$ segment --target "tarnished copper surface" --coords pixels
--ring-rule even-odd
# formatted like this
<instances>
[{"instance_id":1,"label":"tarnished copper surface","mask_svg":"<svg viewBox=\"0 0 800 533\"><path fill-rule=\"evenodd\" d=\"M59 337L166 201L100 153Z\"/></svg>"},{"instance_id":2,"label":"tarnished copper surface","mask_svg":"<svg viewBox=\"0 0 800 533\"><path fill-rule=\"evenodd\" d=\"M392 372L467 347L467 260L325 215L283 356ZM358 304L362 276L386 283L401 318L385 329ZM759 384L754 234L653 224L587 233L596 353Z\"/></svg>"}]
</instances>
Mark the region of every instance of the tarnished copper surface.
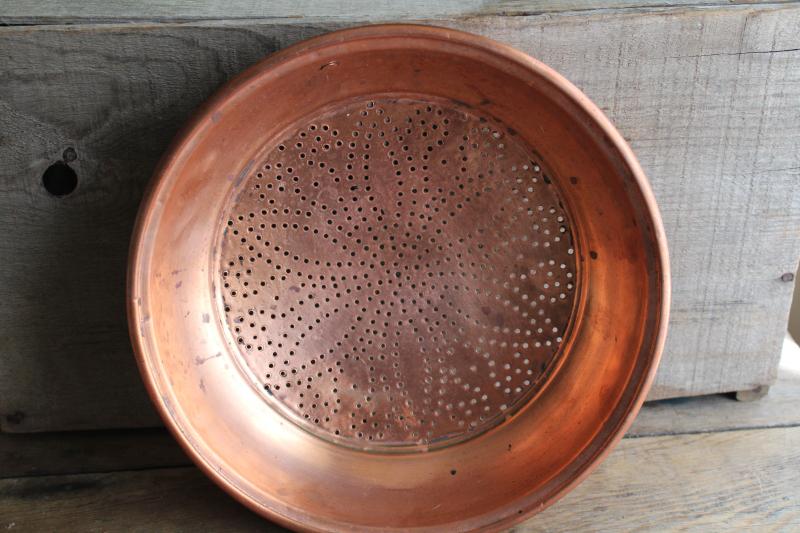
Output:
<instances>
[{"instance_id":1,"label":"tarnished copper surface","mask_svg":"<svg viewBox=\"0 0 800 533\"><path fill-rule=\"evenodd\" d=\"M444 29L413 26L373 26L338 32L299 44L260 63L229 84L201 110L164 159L141 210L132 249L128 288L131 334L145 381L167 424L197 463L218 483L252 509L293 528L315 530L494 530L506 527L545 507L579 481L622 435L645 396L656 367L665 334L669 287L665 240L652 194L629 148L599 110L563 78L526 55L480 37Z\"/></svg>"}]
</instances>

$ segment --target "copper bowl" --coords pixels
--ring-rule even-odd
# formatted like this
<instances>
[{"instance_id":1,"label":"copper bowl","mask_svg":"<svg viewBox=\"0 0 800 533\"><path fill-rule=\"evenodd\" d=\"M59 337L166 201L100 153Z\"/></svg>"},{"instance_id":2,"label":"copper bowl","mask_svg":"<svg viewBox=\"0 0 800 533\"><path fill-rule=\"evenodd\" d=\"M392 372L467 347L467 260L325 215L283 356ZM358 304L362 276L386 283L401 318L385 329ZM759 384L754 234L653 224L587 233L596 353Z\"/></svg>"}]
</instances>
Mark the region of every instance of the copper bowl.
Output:
<instances>
[{"instance_id":1,"label":"copper bowl","mask_svg":"<svg viewBox=\"0 0 800 533\"><path fill-rule=\"evenodd\" d=\"M326 531L503 529L539 511L577 484L621 438L643 401L654 374L666 332L670 282L665 238L654 198L633 153L605 116L576 88L551 69L519 51L481 37L441 28L388 24L347 30L308 40L265 59L224 87L198 112L163 159L139 215L131 250L128 293L130 332L144 380L165 421L192 458L217 483L252 510L291 528Z\"/></svg>"}]
</instances>

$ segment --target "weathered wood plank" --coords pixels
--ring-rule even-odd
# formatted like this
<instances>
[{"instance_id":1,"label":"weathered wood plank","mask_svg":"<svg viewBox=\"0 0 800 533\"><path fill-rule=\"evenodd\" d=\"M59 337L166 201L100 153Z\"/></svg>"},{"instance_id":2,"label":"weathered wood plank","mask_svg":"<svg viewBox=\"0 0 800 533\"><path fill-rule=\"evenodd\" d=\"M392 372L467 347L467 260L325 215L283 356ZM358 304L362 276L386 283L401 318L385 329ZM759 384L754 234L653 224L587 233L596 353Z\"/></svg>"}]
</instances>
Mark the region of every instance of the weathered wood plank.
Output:
<instances>
[{"instance_id":1,"label":"weathered wood plank","mask_svg":"<svg viewBox=\"0 0 800 533\"><path fill-rule=\"evenodd\" d=\"M611 455L583 484L549 509L513 530L523 532L711 530L762 529L792 531L800 527L800 494L796 486L796 473L800 467L800 427L630 439L625 439ZM193 467L144 471L40 477L0 480L0 527L21 531L238 531L281 531L234 502Z\"/></svg>"},{"instance_id":2,"label":"weathered wood plank","mask_svg":"<svg viewBox=\"0 0 800 533\"><path fill-rule=\"evenodd\" d=\"M0 25L71 24L137 22L181 22L220 19L302 19L306 21L318 18L368 22L372 21L497 15L514 16L575 11L610 10L634 10L681 7L692 8L754 4L760 0L613 0L607 1L583 0L441 0L434 2L422 0L386 1L364 0L275 0L268 2L253 0L206 0L202 2L187 0L175 0L168 2L156 0L133 1L129 0L112 0L66 1L48 0L33 2L22 0L6 0L0 8ZM790 3L796 0L772 0L772 4Z\"/></svg>"},{"instance_id":3,"label":"weathered wood plank","mask_svg":"<svg viewBox=\"0 0 800 533\"><path fill-rule=\"evenodd\" d=\"M194 108L225 80L280 47L352 23L338 20L305 24L297 19L274 23L247 21L211 23L23 28L0 28L0 133L0 229L6 237L0 241L0 289L5 305L0 308L0 423L6 432L158 425L142 389L130 352L124 320L124 274L129 234L142 188L170 138ZM490 16L426 20L487 35L525 50L564 73L604 109L633 146L652 181L670 240L673 271L673 312L666 352L651 399L753 388L773 382L793 284L785 274L796 271L800 231L800 6L739 8L504 17ZM56 200L41 187L41 174L67 147L75 148L79 187L72 195Z\"/></svg>"},{"instance_id":4,"label":"weathered wood plank","mask_svg":"<svg viewBox=\"0 0 800 533\"><path fill-rule=\"evenodd\" d=\"M800 428L776 428L764 430L753 430L624 440L615 452L581 485L553 507L516 529L520 533L564 531L687 531L752 530L792 531L800 527L800 494L796 487L796 473L800 467L800 455L796 448L800 441Z\"/></svg>"},{"instance_id":5,"label":"weathered wood plank","mask_svg":"<svg viewBox=\"0 0 800 533\"><path fill-rule=\"evenodd\" d=\"M291 26L179 28L148 27L45 31L22 29L0 29L0 55L4 58L0 83L0 156L8 162L0 171L0 228L8 237L0 241L0 291L5 305L0 308L0 427L7 431L83 429L161 425L141 384L127 336L124 295L129 237L142 191L162 151L188 116L216 87L255 61L287 44L324 31L322 27ZM55 199L41 185L41 175L70 146L78 155L72 166L78 174L78 189L70 196Z\"/></svg>"},{"instance_id":6,"label":"weathered wood plank","mask_svg":"<svg viewBox=\"0 0 800 533\"><path fill-rule=\"evenodd\" d=\"M191 465L191 461L183 452L177 443L164 428L55 433L0 434L0 478L6 478L44 475L110 472L112 471L170 467Z\"/></svg>"},{"instance_id":7,"label":"weathered wood plank","mask_svg":"<svg viewBox=\"0 0 800 533\"><path fill-rule=\"evenodd\" d=\"M176 532L187 531L285 531L249 511L219 489L195 467L80 475L35 477L0 480L0 527L16 532L23 531L142 532L165 531Z\"/></svg>"},{"instance_id":8,"label":"weathered wood plank","mask_svg":"<svg viewBox=\"0 0 800 533\"><path fill-rule=\"evenodd\" d=\"M735 429L800 426L800 347L787 335L778 371L778 379L772 387L767 395L751 402L739 402L731 395L713 395L648 402L644 405L627 434L628 437L634 437L734 430Z\"/></svg>"}]
</instances>

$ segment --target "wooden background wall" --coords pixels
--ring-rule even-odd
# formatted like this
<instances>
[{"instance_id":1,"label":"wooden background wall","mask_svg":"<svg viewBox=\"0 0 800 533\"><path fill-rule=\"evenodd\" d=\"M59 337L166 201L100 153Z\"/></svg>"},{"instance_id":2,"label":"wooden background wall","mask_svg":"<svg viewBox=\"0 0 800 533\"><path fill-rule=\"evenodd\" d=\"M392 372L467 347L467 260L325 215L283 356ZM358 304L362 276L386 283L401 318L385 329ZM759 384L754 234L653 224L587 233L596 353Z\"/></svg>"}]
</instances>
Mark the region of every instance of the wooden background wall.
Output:
<instances>
[{"instance_id":1,"label":"wooden background wall","mask_svg":"<svg viewBox=\"0 0 800 533\"><path fill-rule=\"evenodd\" d=\"M732 5L728 2L615 2L600 10L590 1L434 2L274 2L267 5L241 0L206 2L201 9L189 2L144 2L128 8L125 2L27 2L8 0L0 6L0 240L0 429L13 432L155 425L159 423L140 382L127 337L124 301L126 257L130 232L142 191L160 155L191 111L225 81L268 54L307 37L365 21L418 21L476 32L523 49L563 73L606 112L632 146L650 178L661 209L671 249L673 304L667 348L650 399L751 389L774 380L800 249L800 3ZM78 189L69 196L56 199L42 187L42 173L71 147L77 156L70 164L79 177Z\"/></svg>"}]
</instances>

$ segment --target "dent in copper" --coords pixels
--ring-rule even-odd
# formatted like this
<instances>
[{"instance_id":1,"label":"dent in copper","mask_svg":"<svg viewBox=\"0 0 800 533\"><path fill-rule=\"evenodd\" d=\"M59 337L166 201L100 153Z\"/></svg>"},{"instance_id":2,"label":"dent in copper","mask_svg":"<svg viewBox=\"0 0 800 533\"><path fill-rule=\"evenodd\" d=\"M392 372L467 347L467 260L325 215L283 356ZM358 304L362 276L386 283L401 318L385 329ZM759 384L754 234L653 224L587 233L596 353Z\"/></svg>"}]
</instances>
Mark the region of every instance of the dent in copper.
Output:
<instances>
[{"instance_id":1,"label":"dent in copper","mask_svg":"<svg viewBox=\"0 0 800 533\"><path fill-rule=\"evenodd\" d=\"M540 510L577 482L621 436L646 394L663 342L668 304L667 249L652 195L631 151L602 114L563 78L523 54L483 38L443 29L411 26L375 26L340 32L308 41L269 58L230 84L204 107L165 158L141 211L132 249L129 289L131 333L145 380L168 425L197 462L223 487L258 512L291 527L316 530L500 529Z\"/></svg>"}]
</instances>

